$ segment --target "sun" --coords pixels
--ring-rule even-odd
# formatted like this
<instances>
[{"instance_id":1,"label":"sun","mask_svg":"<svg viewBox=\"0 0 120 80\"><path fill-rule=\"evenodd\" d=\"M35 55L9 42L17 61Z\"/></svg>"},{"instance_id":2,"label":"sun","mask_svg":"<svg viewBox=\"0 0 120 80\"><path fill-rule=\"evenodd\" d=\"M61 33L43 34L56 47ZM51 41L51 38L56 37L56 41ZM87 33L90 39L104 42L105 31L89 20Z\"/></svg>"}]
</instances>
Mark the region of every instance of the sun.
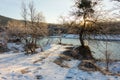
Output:
<instances>
[{"instance_id":1,"label":"sun","mask_svg":"<svg viewBox=\"0 0 120 80\"><path fill-rule=\"evenodd\" d=\"M84 19L83 21L81 21L80 25L84 26L83 25L85 24L87 26L91 24L90 22L86 21L84 23Z\"/></svg>"},{"instance_id":2,"label":"sun","mask_svg":"<svg viewBox=\"0 0 120 80\"><path fill-rule=\"evenodd\" d=\"M86 22L86 25L90 24L87 20Z\"/></svg>"}]
</instances>

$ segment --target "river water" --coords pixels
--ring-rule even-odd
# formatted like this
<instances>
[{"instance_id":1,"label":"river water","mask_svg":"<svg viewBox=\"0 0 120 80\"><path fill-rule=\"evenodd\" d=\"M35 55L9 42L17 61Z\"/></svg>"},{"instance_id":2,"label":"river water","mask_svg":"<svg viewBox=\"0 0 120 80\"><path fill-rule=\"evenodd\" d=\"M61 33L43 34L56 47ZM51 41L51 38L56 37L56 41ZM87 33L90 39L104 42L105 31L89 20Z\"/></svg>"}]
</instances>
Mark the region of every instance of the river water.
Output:
<instances>
[{"instance_id":1,"label":"river water","mask_svg":"<svg viewBox=\"0 0 120 80\"><path fill-rule=\"evenodd\" d=\"M105 54L107 50L107 54L110 54L110 58L114 60L120 60L120 41L107 41L93 40L85 40L87 46L88 44L90 48L94 57L98 59L105 59ZM48 43L58 43L59 42L59 38L55 38L53 37L51 38L45 38L39 41L39 43L43 46L44 46ZM76 46L81 44L80 43L79 39L75 38L77 39L69 38L62 38L61 42L67 44L72 44Z\"/></svg>"}]
</instances>

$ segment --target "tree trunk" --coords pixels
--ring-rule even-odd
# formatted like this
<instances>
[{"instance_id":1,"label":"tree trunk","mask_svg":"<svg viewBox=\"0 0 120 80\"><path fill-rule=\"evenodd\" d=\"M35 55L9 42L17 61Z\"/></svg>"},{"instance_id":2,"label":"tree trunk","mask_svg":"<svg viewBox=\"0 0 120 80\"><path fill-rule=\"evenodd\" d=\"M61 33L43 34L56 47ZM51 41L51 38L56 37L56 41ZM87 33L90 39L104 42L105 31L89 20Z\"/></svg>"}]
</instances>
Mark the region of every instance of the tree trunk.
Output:
<instances>
[{"instance_id":1,"label":"tree trunk","mask_svg":"<svg viewBox=\"0 0 120 80\"><path fill-rule=\"evenodd\" d=\"M79 39L82 47L86 46L84 44L83 34L83 31L82 30L79 34Z\"/></svg>"},{"instance_id":2,"label":"tree trunk","mask_svg":"<svg viewBox=\"0 0 120 80\"><path fill-rule=\"evenodd\" d=\"M84 60L85 59L90 60L88 59L94 60L94 57L93 57L90 49L89 46L85 46L84 39L85 29L86 25L85 16L85 14L83 18L84 22L83 26L81 26L81 29L79 33L79 38L81 45L79 48L79 54L81 54Z\"/></svg>"},{"instance_id":3,"label":"tree trunk","mask_svg":"<svg viewBox=\"0 0 120 80\"><path fill-rule=\"evenodd\" d=\"M84 40L83 35L85 31L86 30L84 30L86 26L85 15L84 13L83 19L84 23L82 27L81 25L81 29L79 33L79 39L82 47L86 46L84 44Z\"/></svg>"}]
</instances>

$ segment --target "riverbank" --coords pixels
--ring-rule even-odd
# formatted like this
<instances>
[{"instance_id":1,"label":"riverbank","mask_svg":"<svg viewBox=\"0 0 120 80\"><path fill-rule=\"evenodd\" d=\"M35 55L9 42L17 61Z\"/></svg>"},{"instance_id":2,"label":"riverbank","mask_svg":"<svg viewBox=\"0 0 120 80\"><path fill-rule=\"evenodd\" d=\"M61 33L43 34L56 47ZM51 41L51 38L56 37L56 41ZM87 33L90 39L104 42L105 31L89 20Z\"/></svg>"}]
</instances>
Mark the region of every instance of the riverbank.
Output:
<instances>
[{"instance_id":1,"label":"riverbank","mask_svg":"<svg viewBox=\"0 0 120 80\"><path fill-rule=\"evenodd\" d=\"M107 40L109 41L99 40L94 40L90 39L92 40L85 40L85 45L89 45L90 48L92 53L94 56L95 57L98 59L105 59L105 56L106 50L109 55L110 53L110 58L116 60L120 60L120 50L119 52L120 48L120 44L119 46L120 42L120 41L117 40L117 41L112 40L114 41L111 41ZM74 37L70 38L66 38L62 37L61 40L61 43L64 44L68 44L76 46L79 46L80 44L80 42L78 38L72 38ZM60 42L60 37L57 37L57 39L54 35L53 37L49 37L45 38L39 42L39 43L46 44L45 42L49 40L49 41L51 44L58 43ZM107 49L106 47L107 44Z\"/></svg>"}]
</instances>

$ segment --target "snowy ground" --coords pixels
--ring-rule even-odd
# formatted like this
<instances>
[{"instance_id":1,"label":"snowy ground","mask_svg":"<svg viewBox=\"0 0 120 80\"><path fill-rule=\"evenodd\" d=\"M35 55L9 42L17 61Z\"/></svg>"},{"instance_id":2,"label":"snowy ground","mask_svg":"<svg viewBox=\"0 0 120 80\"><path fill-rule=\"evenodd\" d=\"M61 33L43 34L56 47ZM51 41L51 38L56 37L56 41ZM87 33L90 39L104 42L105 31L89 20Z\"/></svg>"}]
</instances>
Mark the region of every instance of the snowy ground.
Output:
<instances>
[{"instance_id":1,"label":"snowy ground","mask_svg":"<svg viewBox=\"0 0 120 80\"><path fill-rule=\"evenodd\" d=\"M3 53L5 54L0 54L0 80L120 80L120 77L116 76L111 76L101 74L103 73L97 72L88 72L81 70L80 71L77 67L77 65L81 62L77 60L74 60L63 62L69 66L69 68L65 68L61 67L53 62L55 59L59 57L59 53L60 54L64 51L66 46L56 45L55 44L50 46L52 47L44 52L41 52L37 54L31 55L24 55L24 53L20 52L17 53L12 51L11 52ZM116 62L116 63L111 64L110 68L112 72L116 71L120 71L120 62ZM101 66L104 66L104 64L100 63Z\"/></svg>"}]
</instances>

